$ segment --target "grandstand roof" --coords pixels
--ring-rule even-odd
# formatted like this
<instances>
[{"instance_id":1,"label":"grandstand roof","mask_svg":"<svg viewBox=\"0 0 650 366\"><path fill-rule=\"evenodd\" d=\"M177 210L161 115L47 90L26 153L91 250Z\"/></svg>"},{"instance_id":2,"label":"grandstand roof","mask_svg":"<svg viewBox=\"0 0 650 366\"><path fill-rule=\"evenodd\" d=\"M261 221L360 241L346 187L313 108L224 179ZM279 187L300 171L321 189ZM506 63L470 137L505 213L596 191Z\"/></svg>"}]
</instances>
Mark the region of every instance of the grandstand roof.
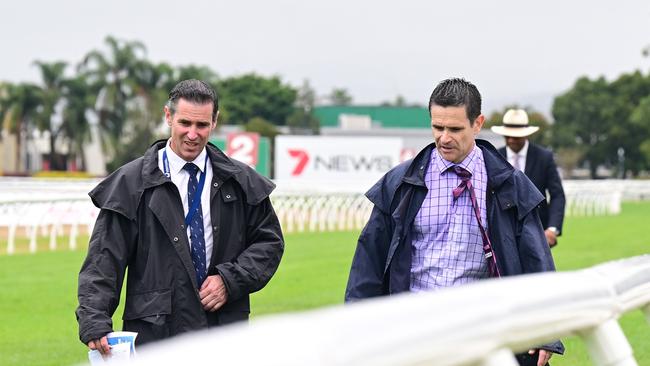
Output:
<instances>
[{"instance_id":1,"label":"grandstand roof","mask_svg":"<svg viewBox=\"0 0 650 366\"><path fill-rule=\"evenodd\" d=\"M320 121L321 127L339 127L339 116L343 114L354 115L362 115L369 116L373 123L379 124L383 128L429 128L429 116L426 107L406 107L384 106L321 106L314 108L314 114Z\"/></svg>"}]
</instances>

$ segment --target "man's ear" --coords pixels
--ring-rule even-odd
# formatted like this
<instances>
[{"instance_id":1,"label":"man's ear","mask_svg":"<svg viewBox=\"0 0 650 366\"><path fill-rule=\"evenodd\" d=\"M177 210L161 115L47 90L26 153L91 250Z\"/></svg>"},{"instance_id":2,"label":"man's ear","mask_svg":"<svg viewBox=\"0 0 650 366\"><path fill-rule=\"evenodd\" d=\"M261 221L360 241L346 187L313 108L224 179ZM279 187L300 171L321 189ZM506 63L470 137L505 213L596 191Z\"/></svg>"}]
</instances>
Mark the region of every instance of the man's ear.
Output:
<instances>
[{"instance_id":1,"label":"man's ear","mask_svg":"<svg viewBox=\"0 0 650 366\"><path fill-rule=\"evenodd\" d=\"M482 114L481 114L475 119L474 124L474 126L473 127L476 134L478 134L480 131L485 121L485 116Z\"/></svg>"},{"instance_id":2,"label":"man's ear","mask_svg":"<svg viewBox=\"0 0 650 366\"><path fill-rule=\"evenodd\" d=\"M216 128L218 122L219 112L218 110L217 112L214 119L212 123L212 129Z\"/></svg>"},{"instance_id":3,"label":"man's ear","mask_svg":"<svg viewBox=\"0 0 650 366\"><path fill-rule=\"evenodd\" d=\"M171 127L172 118L171 113L169 106L165 105L163 110L164 110L165 119L167 124Z\"/></svg>"}]
</instances>

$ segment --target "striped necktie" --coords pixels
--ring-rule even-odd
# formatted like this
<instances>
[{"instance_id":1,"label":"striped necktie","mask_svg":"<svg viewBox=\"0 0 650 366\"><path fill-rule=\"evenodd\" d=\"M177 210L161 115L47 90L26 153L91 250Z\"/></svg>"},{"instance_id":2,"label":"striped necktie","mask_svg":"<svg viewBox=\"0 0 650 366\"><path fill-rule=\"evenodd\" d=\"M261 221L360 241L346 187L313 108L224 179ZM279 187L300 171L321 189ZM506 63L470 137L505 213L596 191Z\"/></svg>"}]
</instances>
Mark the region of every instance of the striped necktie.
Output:
<instances>
[{"instance_id":1,"label":"striped necktie","mask_svg":"<svg viewBox=\"0 0 650 366\"><path fill-rule=\"evenodd\" d=\"M198 207L193 215L189 224L190 232L191 255L196 273L197 286L200 288L203 282L207 276L205 242L204 233L203 218L201 202L201 193L196 194L198 184L197 175L199 167L192 163L188 163L182 168L189 173L190 177L188 184L188 207L192 207L193 199L199 199Z\"/></svg>"}]
</instances>

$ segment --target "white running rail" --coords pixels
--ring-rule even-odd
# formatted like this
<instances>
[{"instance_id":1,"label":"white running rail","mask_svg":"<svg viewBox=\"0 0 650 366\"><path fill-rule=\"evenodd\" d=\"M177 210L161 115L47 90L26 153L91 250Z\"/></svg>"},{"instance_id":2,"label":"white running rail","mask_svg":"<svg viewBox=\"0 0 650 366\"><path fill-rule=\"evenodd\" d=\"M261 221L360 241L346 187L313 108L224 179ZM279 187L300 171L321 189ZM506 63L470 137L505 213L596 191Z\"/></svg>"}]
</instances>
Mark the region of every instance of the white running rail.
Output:
<instances>
[{"instance_id":1,"label":"white running rail","mask_svg":"<svg viewBox=\"0 0 650 366\"><path fill-rule=\"evenodd\" d=\"M140 349L133 365L147 366L171 364L202 364L205 360L205 350L217 349L219 364L283 366L304 365L435 365L517 366L512 354L565 336L576 335L584 341L594 365L607 366L630 366L637 365L631 348L617 321L621 314L641 308L650 322L650 256L641 256L603 264L581 271L538 274L483 281L469 285L432 292L380 298L308 312L264 317L250 323L208 330L171 339Z\"/></svg>"},{"instance_id":2,"label":"white running rail","mask_svg":"<svg viewBox=\"0 0 650 366\"><path fill-rule=\"evenodd\" d=\"M58 245L57 241L58 237L64 235L68 235L68 246L71 251L77 249L77 240L81 227L85 233L91 233L98 211L92 204L88 198L73 198L69 197L60 199L35 199L29 200L25 199L6 202L0 202L0 226L1 232L6 233L7 247L6 253L10 255L16 253L16 241L18 236L27 237L29 241L28 248L29 253L35 253L38 247L37 243L39 236L47 236L49 242L48 246L50 250L56 250ZM22 232L18 231L22 228Z\"/></svg>"},{"instance_id":3,"label":"white running rail","mask_svg":"<svg viewBox=\"0 0 650 366\"><path fill-rule=\"evenodd\" d=\"M57 237L64 235L70 236L68 247L75 250L78 233L91 232L98 211L89 200L87 194L100 180L68 180L17 178L0 178L0 242L6 239L8 255L16 252L16 237L29 237L28 251L33 252L37 250L39 237L49 236L49 248L57 249ZM271 196L275 209L285 233L300 232L314 232L361 229L370 215L373 206L363 194L373 182L318 181L298 183L278 180L277 188ZM650 200L650 181L610 180L595 181L564 181L567 202L566 215L573 216L613 215L620 213L622 200Z\"/></svg>"}]
</instances>

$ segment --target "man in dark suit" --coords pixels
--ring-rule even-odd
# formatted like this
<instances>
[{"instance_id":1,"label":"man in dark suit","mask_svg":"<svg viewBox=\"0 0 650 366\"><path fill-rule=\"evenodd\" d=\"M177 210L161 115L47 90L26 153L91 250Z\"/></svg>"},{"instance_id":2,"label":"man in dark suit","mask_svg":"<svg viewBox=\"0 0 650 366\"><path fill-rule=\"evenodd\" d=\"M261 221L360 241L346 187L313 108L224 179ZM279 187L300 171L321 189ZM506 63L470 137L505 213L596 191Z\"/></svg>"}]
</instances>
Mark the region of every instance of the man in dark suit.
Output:
<instances>
[{"instance_id":1,"label":"man in dark suit","mask_svg":"<svg viewBox=\"0 0 650 366\"><path fill-rule=\"evenodd\" d=\"M505 137L506 146L498 150L508 161L514 167L524 172L547 200L540 205L540 216L548 244L552 247L557 244L557 237L561 235L565 208L565 197L561 181L552 152L538 145L529 142L527 137L536 132L539 127L529 125L527 113L521 109L510 109L504 114L502 126L492 126L492 131Z\"/></svg>"}]
</instances>

